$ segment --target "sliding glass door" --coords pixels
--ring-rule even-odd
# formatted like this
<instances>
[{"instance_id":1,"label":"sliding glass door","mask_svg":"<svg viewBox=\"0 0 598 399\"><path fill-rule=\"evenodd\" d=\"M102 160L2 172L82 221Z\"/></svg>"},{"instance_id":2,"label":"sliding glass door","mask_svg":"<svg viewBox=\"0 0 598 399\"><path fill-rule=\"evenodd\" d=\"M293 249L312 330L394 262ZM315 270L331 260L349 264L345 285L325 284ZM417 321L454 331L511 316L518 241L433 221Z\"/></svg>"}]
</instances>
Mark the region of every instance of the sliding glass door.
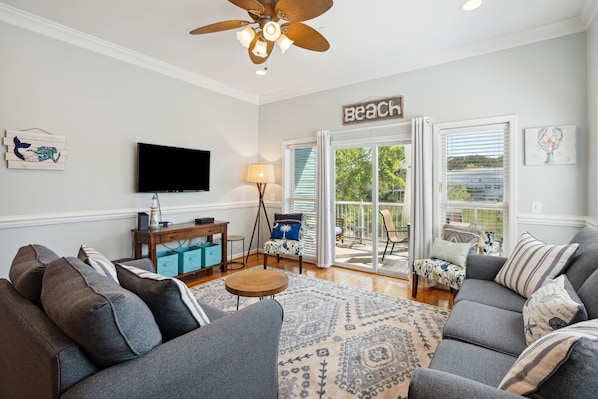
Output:
<instances>
[{"instance_id":1,"label":"sliding glass door","mask_svg":"<svg viewBox=\"0 0 598 399\"><path fill-rule=\"evenodd\" d=\"M404 277L408 276L408 206L409 180L410 174L408 170L410 146L407 142L375 142L354 144L350 143L337 144L333 146L335 173L335 197L336 227L335 264L362 270Z\"/></svg>"}]
</instances>

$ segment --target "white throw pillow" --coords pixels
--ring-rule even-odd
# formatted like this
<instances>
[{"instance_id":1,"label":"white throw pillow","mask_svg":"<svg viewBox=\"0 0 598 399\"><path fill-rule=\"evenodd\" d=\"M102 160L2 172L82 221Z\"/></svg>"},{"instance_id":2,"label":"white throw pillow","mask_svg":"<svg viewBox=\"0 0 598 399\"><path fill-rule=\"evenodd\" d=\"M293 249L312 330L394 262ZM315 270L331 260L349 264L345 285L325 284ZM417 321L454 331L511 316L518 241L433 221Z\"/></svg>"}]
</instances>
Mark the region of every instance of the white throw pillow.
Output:
<instances>
[{"instance_id":1,"label":"white throw pillow","mask_svg":"<svg viewBox=\"0 0 598 399\"><path fill-rule=\"evenodd\" d=\"M566 276L562 275L547 283L534 292L526 302L522 311L524 323L526 342L529 345L546 334L558 329L574 323L587 320L588 316L584 305L579 298Z\"/></svg>"},{"instance_id":2,"label":"white throw pillow","mask_svg":"<svg viewBox=\"0 0 598 399\"><path fill-rule=\"evenodd\" d=\"M570 258L575 252L579 244L559 245L548 245L536 239L528 233L523 233L515 248L497 275L494 281L528 298L547 281L552 280L556 275L560 274Z\"/></svg>"},{"instance_id":3,"label":"white throw pillow","mask_svg":"<svg viewBox=\"0 0 598 399\"><path fill-rule=\"evenodd\" d=\"M447 241L439 238L435 238L429 257L440 259L459 266L464 267L466 262L466 259L472 247L472 243L458 243Z\"/></svg>"}]
</instances>

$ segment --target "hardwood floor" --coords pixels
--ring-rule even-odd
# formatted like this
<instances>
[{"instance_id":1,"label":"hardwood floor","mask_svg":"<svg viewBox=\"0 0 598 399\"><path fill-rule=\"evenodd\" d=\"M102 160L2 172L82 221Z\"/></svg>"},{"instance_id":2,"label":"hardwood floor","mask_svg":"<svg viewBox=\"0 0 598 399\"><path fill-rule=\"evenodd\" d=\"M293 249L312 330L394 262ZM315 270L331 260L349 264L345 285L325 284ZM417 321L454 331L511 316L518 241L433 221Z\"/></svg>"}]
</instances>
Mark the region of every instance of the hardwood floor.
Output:
<instances>
[{"instance_id":1,"label":"hardwood floor","mask_svg":"<svg viewBox=\"0 0 598 399\"><path fill-rule=\"evenodd\" d=\"M373 291L391 296L401 297L406 299L413 300L445 308L451 308L453 296L448 290L436 287L429 287L424 280L420 279L417 298L411 298L411 283L407 280L385 276L334 266L328 269L318 268L314 264L303 261L303 275L331 281ZM206 273L202 273L190 280L186 281L187 285L192 286L200 284L259 265L263 265L263 255L251 254L245 268L236 270L229 270L225 273L212 269ZM278 265L275 257L269 257L268 266L286 270L295 273L299 273L299 266L296 260L281 258ZM236 264L232 267L240 267Z\"/></svg>"}]
</instances>

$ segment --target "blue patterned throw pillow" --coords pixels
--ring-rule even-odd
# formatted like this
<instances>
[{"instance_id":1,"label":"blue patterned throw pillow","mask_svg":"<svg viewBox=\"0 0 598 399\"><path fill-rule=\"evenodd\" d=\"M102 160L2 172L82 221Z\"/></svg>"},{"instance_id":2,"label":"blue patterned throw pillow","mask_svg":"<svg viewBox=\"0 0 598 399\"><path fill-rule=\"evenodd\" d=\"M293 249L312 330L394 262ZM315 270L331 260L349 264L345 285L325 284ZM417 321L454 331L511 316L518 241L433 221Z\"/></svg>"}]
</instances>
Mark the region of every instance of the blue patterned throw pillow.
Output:
<instances>
[{"instance_id":1,"label":"blue patterned throw pillow","mask_svg":"<svg viewBox=\"0 0 598 399\"><path fill-rule=\"evenodd\" d=\"M301 223L288 223L277 221L274 225L272 232L272 239L280 239L299 240L299 235L301 227Z\"/></svg>"}]
</instances>

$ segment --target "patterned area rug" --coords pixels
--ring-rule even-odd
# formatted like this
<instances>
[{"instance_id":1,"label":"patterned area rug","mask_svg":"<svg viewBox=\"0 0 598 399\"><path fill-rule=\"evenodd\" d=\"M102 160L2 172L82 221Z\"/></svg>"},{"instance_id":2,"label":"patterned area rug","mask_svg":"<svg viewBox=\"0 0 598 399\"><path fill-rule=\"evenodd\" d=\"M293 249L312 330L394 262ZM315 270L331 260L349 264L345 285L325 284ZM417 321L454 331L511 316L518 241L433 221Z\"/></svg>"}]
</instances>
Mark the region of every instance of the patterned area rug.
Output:
<instances>
[{"instance_id":1,"label":"patterned area rug","mask_svg":"<svg viewBox=\"0 0 598 399\"><path fill-rule=\"evenodd\" d=\"M441 337L442 328L449 314L448 310L399 298L392 297L336 283L279 270L289 275L289 288L275 297L285 309L279 351L280 399L301 398L313 399L367 398L406 398L411 374L416 366L427 367ZM237 297L227 292L224 286L224 277L192 288L197 299L229 312L235 312ZM247 306L259 299L240 297L240 308Z\"/></svg>"}]
</instances>

